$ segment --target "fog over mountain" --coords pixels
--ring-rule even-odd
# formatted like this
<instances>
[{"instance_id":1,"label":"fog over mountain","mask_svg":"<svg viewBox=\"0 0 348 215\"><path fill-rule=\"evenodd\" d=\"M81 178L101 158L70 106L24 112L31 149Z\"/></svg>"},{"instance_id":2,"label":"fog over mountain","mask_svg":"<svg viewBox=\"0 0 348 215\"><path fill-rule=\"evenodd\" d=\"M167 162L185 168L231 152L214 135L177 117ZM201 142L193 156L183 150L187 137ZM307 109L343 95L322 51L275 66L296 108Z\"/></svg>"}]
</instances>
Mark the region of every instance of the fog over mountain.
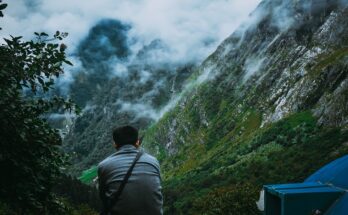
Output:
<instances>
[{"instance_id":1,"label":"fog over mountain","mask_svg":"<svg viewBox=\"0 0 348 215\"><path fill-rule=\"evenodd\" d=\"M130 101L120 99L114 102L121 105L122 110L128 105L134 103L131 109L144 110L152 119L156 119L169 109L167 105L162 111L154 110L154 106L143 101L160 92L170 78L175 78L177 69L198 64L211 53L223 39L233 32L256 6L261 0L250 0L241 2L236 0L201 1L195 0L166 1L154 0L131 1L119 0L121 1L103 0L96 2L78 0L73 2L69 1L37 0L30 1L20 0L11 0L6 15L3 20L4 26L1 36L5 37L10 34L21 35L25 38L32 38L34 32L46 32L52 34L57 30L68 32L69 36L64 41L68 46L68 52L75 67L67 67L65 75L57 81L59 88L59 93L70 96L83 108L88 108L86 104L91 101L101 84L112 78L118 78L120 82L132 82L128 85L145 84L151 80L153 90L145 92L142 100ZM136 79L130 78L131 71L135 71L140 78ZM158 77L158 70L167 70L164 74ZM172 87L171 94L176 90Z\"/></svg>"},{"instance_id":2,"label":"fog over mountain","mask_svg":"<svg viewBox=\"0 0 348 215\"><path fill-rule=\"evenodd\" d=\"M161 118L164 114L177 104L184 92L207 79L209 70L194 82L188 80L203 60L216 49L218 45L238 27L248 16L260 1L252 0L240 2L236 0L200 1L196 0L162 1L156 0L128 1L122 0L118 1L104 0L96 2L78 0L74 1L13 0L9 6L5 17L3 30L1 36L7 37L10 31L12 35L22 35L26 39L33 38L33 32L44 32L52 34L57 30L70 33L64 42L68 47L69 57L75 67L66 67L66 73L57 82L57 93L70 97L83 109L83 115L75 120L71 120L75 115L63 114L50 115L51 122L58 128L66 128L64 132L70 132L65 140L69 152L77 153L76 163L82 162L83 169L98 160L112 151L109 135L105 133L97 139L87 137L95 134L95 127L104 132L109 131L111 127L121 124L130 123L142 128ZM82 158L87 155L92 158L87 163Z\"/></svg>"},{"instance_id":3,"label":"fog over mountain","mask_svg":"<svg viewBox=\"0 0 348 215\"><path fill-rule=\"evenodd\" d=\"M240 24L256 6L261 1L257 0L240 1L234 0L203 1L199 0L180 1L140 0L130 1L122 0L116 1L112 0L90 1L84 1L80 0L72 1L64 0L60 1L46 0L34 0L30 1L22 0L11 0L6 16L3 21L4 27L1 36L8 36L9 34L20 35L30 38L34 32L42 31L53 33L57 30L69 32L69 36L66 40L70 53L74 55L80 43L88 34L89 30L103 19L112 19L127 23L131 28L127 33L127 37L137 40L130 43L131 49L134 54L145 45L149 44L153 39L160 39L171 48L170 56L163 57L170 57L172 62L181 61L201 60L214 50L218 44L239 26Z\"/></svg>"}]
</instances>

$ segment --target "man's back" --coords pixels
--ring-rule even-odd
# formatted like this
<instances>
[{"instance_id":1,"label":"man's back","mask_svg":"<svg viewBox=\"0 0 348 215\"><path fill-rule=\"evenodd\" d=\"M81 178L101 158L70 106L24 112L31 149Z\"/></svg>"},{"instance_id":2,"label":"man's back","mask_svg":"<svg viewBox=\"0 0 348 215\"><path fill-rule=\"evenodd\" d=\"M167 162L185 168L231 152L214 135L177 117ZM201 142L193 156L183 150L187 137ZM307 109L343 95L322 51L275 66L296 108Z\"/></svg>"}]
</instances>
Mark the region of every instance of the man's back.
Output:
<instances>
[{"instance_id":1,"label":"man's back","mask_svg":"<svg viewBox=\"0 0 348 215\"><path fill-rule=\"evenodd\" d=\"M120 214L124 215L128 214L137 215L143 215L148 214L153 215L162 214L162 203L163 205L161 190L160 168L157 159L146 153L144 153L136 164L130 177L116 205L112 207L111 214ZM138 151L134 145L124 145L114 154L102 161L98 166L99 187L102 200L105 202L112 194L116 192L125 175L132 163Z\"/></svg>"}]
</instances>

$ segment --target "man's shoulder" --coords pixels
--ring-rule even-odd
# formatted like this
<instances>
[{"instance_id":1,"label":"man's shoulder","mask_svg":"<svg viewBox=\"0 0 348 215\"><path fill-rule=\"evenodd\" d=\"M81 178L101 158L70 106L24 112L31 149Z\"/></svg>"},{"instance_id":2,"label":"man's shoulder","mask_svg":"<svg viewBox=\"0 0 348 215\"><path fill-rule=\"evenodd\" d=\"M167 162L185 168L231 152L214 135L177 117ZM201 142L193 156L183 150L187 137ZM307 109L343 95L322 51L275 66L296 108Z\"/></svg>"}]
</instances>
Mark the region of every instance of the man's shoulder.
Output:
<instances>
[{"instance_id":1,"label":"man's shoulder","mask_svg":"<svg viewBox=\"0 0 348 215\"><path fill-rule=\"evenodd\" d=\"M100 169L104 167L110 163L112 159L115 155L117 153L115 153L111 155L106 158L100 162L97 166L98 169Z\"/></svg>"},{"instance_id":2,"label":"man's shoulder","mask_svg":"<svg viewBox=\"0 0 348 215\"><path fill-rule=\"evenodd\" d=\"M146 157L145 158L153 161L158 162L157 158L150 154L146 152L144 152L142 156L142 157Z\"/></svg>"},{"instance_id":3,"label":"man's shoulder","mask_svg":"<svg viewBox=\"0 0 348 215\"><path fill-rule=\"evenodd\" d=\"M146 152L144 152L140 160L142 162L150 163L151 164L157 166L155 167L159 167L159 160L158 162L157 158Z\"/></svg>"},{"instance_id":4,"label":"man's shoulder","mask_svg":"<svg viewBox=\"0 0 348 215\"><path fill-rule=\"evenodd\" d=\"M159 162L156 157L144 151L143 154L139 160L139 162L143 162L146 163L151 164L158 168L160 167ZM108 166L114 163L115 163L115 159L117 159L117 153L114 153L100 162L97 166L98 170L102 170L103 169L108 168Z\"/></svg>"}]
</instances>

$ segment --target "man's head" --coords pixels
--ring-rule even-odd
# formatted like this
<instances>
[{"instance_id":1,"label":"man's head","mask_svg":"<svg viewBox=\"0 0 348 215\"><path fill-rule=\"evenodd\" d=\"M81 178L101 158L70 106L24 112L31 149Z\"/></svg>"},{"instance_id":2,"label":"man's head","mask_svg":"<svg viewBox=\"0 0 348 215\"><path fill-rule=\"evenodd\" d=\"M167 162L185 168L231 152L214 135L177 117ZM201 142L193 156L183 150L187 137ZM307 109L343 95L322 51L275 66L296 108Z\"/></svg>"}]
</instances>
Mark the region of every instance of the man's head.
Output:
<instances>
[{"instance_id":1,"label":"man's head","mask_svg":"<svg viewBox=\"0 0 348 215\"><path fill-rule=\"evenodd\" d=\"M135 128L131 126L127 125L128 126L123 126L115 128L113 131L113 139L115 146L117 149L123 146L124 145L133 145L139 148L140 142L138 138L138 130Z\"/></svg>"}]
</instances>

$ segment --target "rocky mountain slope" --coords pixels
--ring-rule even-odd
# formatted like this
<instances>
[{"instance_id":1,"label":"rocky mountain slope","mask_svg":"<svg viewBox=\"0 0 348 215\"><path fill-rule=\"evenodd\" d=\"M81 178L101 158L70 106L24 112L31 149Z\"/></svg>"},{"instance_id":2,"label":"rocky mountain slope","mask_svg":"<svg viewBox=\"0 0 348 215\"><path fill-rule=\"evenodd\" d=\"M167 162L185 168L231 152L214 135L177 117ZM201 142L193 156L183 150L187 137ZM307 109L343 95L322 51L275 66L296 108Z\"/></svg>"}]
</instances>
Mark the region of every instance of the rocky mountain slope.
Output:
<instances>
[{"instance_id":1,"label":"rocky mountain slope","mask_svg":"<svg viewBox=\"0 0 348 215\"><path fill-rule=\"evenodd\" d=\"M145 141L145 147L161 159L164 178L164 192L166 196L166 213L171 214L184 214L188 212L192 214L219 214L228 211L233 214L253 214L256 210L253 203L257 198L257 192L264 183L299 182L322 165L348 152L348 13L347 2L339 1L272 1L262 1L247 23L225 40L213 54L206 59L194 75L199 78L205 77L203 83L185 92L177 106L149 129Z\"/></svg>"},{"instance_id":2,"label":"rocky mountain slope","mask_svg":"<svg viewBox=\"0 0 348 215\"><path fill-rule=\"evenodd\" d=\"M179 121L186 112L197 116L200 127L209 127L211 119L215 119L224 108L228 108L238 115L248 109L253 109L260 114L260 128L268 125L294 113L309 110L318 118L318 124L329 126L346 126L348 122L347 101L347 62L348 46L347 9L342 7L335 1L329 1L319 9L316 3L310 7L293 4L293 1L263 1L259 7L252 15L257 21L231 35L220 46L200 67L197 76L208 76L207 81L187 94L174 111L168 114L159 124L174 115L171 130L184 131L185 135L189 134L191 122ZM284 21L275 15L280 10L285 10L289 17L283 17ZM175 152L179 144L167 144L166 149ZM172 143L170 139L157 142ZM169 137L170 135L158 135L164 137ZM179 138L176 134L176 139L183 139L184 137Z\"/></svg>"},{"instance_id":3,"label":"rocky mountain slope","mask_svg":"<svg viewBox=\"0 0 348 215\"><path fill-rule=\"evenodd\" d=\"M170 214L258 214L254 203L263 184L301 181L322 165L348 152L348 2L340 0L264 0L250 16L250 19L220 45L198 68L186 73L174 86L179 86L173 94L151 98L165 98L159 107L171 100L176 105L157 120L135 121L144 128L151 124L145 133L144 147L159 158L162 167L165 202L165 213ZM121 89L119 79L115 78L104 86L93 102L92 109L76 120L73 129L66 139L69 150L78 152L75 168L80 170L98 161L110 151L108 135L104 132L117 122L133 122L128 115L138 100L139 90L144 89L145 85ZM123 108L116 103L119 98L128 99L130 105ZM166 93L173 82L168 81L163 85ZM124 79L125 83L132 83L130 79Z\"/></svg>"}]
</instances>

